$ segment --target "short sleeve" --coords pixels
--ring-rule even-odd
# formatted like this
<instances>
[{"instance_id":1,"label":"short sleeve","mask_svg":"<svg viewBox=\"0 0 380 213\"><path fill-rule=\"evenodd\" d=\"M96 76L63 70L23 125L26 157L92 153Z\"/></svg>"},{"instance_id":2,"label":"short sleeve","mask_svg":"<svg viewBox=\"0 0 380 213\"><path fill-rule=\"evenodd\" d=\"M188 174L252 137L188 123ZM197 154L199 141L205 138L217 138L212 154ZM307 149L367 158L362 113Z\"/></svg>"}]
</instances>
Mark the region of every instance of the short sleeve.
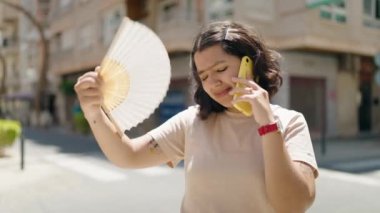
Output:
<instances>
[{"instance_id":1,"label":"short sleeve","mask_svg":"<svg viewBox=\"0 0 380 213\"><path fill-rule=\"evenodd\" d=\"M163 151L169 158L174 166L175 166L184 158L185 136L190 117L190 113L189 108L177 114L158 127L154 129L147 133L154 139Z\"/></svg>"},{"instance_id":2,"label":"short sleeve","mask_svg":"<svg viewBox=\"0 0 380 213\"><path fill-rule=\"evenodd\" d=\"M284 130L283 134L286 147L290 156L293 161L301 161L306 163L314 169L314 174L316 178L318 175L318 169L313 148L307 123L303 115L299 112L291 111L293 116L291 117L286 126L284 126Z\"/></svg>"}]
</instances>

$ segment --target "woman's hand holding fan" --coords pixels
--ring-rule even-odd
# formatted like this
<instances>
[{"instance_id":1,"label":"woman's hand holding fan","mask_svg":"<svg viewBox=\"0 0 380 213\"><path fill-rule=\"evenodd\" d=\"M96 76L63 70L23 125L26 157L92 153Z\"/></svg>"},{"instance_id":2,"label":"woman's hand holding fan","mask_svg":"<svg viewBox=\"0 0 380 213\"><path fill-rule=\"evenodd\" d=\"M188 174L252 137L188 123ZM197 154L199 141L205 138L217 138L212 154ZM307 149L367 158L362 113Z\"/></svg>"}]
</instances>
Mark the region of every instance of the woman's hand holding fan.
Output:
<instances>
[{"instance_id":1,"label":"woman's hand holding fan","mask_svg":"<svg viewBox=\"0 0 380 213\"><path fill-rule=\"evenodd\" d=\"M103 113L101 107L103 100L103 95L101 89L100 81L98 73L99 67L94 71L85 73L85 74L78 78L75 88L82 110L86 118L90 122L92 122Z\"/></svg>"},{"instance_id":2,"label":"woman's hand holding fan","mask_svg":"<svg viewBox=\"0 0 380 213\"><path fill-rule=\"evenodd\" d=\"M96 73L87 74L82 77L86 82L82 84L89 89L81 94L87 95L81 99L81 105L84 109L87 119L98 114L100 105L106 114L115 125L121 133L134 127L150 116L158 106L166 94L170 80L170 63L167 51L161 41L155 33L145 26L137 22L124 18L120 27L114 38L108 51Z\"/></svg>"}]
</instances>

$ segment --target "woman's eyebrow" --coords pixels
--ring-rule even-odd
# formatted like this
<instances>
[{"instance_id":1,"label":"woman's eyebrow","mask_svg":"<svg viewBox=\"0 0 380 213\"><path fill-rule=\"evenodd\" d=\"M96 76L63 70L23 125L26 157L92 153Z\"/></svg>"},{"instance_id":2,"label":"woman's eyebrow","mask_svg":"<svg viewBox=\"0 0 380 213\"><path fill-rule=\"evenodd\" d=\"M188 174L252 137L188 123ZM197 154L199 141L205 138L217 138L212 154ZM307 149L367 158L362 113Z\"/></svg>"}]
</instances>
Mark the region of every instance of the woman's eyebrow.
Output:
<instances>
[{"instance_id":1,"label":"woman's eyebrow","mask_svg":"<svg viewBox=\"0 0 380 213\"><path fill-rule=\"evenodd\" d=\"M221 60L216 62L214 64L208 68L203 70L199 70L198 73L198 75L200 75L204 72L211 69L220 64L226 61L222 60Z\"/></svg>"}]
</instances>

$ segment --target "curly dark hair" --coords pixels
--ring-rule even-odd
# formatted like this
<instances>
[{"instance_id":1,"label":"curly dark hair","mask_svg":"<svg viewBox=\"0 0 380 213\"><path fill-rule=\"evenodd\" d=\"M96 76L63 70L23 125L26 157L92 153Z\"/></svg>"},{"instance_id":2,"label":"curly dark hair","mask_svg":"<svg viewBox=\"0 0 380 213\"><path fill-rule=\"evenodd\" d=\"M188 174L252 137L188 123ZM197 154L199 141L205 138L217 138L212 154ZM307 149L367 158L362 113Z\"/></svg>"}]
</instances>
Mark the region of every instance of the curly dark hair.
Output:
<instances>
[{"instance_id":1,"label":"curly dark hair","mask_svg":"<svg viewBox=\"0 0 380 213\"><path fill-rule=\"evenodd\" d=\"M200 107L199 115L201 119L206 119L212 113L223 112L226 108L211 98L203 89L201 80L198 75L196 66L194 60L194 54L207 48L216 45L221 45L222 49L228 54L236 56L240 58L247 56L254 60L254 65L255 81L264 89L268 92L270 98L274 96L282 84L282 78L280 74L280 70L279 61L280 55L276 52L267 48L261 40L256 32L252 29L239 23L227 21L215 22L210 24L199 33L195 40L190 59L190 64L192 72L191 76L194 89L194 100Z\"/></svg>"}]
</instances>

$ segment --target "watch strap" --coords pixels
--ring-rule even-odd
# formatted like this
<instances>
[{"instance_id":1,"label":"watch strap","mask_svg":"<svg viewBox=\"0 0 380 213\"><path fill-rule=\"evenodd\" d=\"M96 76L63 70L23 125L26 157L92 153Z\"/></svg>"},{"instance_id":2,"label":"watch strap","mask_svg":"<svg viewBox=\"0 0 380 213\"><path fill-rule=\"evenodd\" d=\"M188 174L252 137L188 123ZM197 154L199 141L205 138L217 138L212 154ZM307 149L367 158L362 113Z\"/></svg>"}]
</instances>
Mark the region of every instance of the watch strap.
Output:
<instances>
[{"instance_id":1,"label":"watch strap","mask_svg":"<svg viewBox=\"0 0 380 213\"><path fill-rule=\"evenodd\" d=\"M259 127L258 129L258 132L260 136L264 136L264 135L269 133L272 132L279 131L279 128L277 122L269 124Z\"/></svg>"}]
</instances>

